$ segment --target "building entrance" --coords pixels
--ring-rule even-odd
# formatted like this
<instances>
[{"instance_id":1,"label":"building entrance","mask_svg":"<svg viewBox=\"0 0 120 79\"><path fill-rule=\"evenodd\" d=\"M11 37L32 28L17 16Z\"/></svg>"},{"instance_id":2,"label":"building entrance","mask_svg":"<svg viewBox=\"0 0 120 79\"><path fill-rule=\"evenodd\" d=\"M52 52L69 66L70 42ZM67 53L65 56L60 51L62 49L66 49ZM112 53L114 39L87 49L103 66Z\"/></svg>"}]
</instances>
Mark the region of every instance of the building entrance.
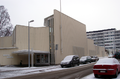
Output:
<instances>
[{"instance_id":1,"label":"building entrance","mask_svg":"<svg viewBox=\"0 0 120 79\"><path fill-rule=\"evenodd\" d=\"M35 58L35 64L38 65L49 65L49 54L35 54L36 58L35 56L36 60Z\"/></svg>"}]
</instances>

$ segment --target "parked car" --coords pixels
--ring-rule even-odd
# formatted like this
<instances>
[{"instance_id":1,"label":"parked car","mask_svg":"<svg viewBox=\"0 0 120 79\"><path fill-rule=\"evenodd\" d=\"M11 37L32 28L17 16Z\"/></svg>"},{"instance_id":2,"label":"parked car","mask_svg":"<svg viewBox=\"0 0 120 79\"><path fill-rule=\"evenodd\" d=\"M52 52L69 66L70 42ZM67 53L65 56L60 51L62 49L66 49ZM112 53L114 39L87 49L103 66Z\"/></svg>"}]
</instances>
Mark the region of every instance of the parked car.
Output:
<instances>
[{"instance_id":1,"label":"parked car","mask_svg":"<svg viewBox=\"0 0 120 79\"><path fill-rule=\"evenodd\" d=\"M95 57L97 62L99 59L96 55Z\"/></svg>"},{"instance_id":2,"label":"parked car","mask_svg":"<svg viewBox=\"0 0 120 79\"><path fill-rule=\"evenodd\" d=\"M95 56L91 56L91 61L93 62L97 61L96 57Z\"/></svg>"},{"instance_id":3,"label":"parked car","mask_svg":"<svg viewBox=\"0 0 120 79\"><path fill-rule=\"evenodd\" d=\"M110 54L109 53L108 58L112 58L113 56L114 55Z\"/></svg>"},{"instance_id":4,"label":"parked car","mask_svg":"<svg viewBox=\"0 0 120 79\"><path fill-rule=\"evenodd\" d=\"M85 64L89 62L91 63L91 57L89 56L82 56L80 59L80 63L84 63L82 64L86 63Z\"/></svg>"},{"instance_id":5,"label":"parked car","mask_svg":"<svg viewBox=\"0 0 120 79\"><path fill-rule=\"evenodd\" d=\"M60 66L61 64L61 67L67 66L71 66L72 67L76 65L79 65L79 56L77 55L70 55L68 56L67 56L62 60Z\"/></svg>"},{"instance_id":6,"label":"parked car","mask_svg":"<svg viewBox=\"0 0 120 79\"><path fill-rule=\"evenodd\" d=\"M115 58L120 59L120 52L114 52L116 53L112 56Z\"/></svg>"},{"instance_id":7,"label":"parked car","mask_svg":"<svg viewBox=\"0 0 120 79\"><path fill-rule=\"evenodd\" d=\"M104 59L99 59L96 64L95 64L93 68L94 76L97 78L101 76L102 75L114 75L114 77L117 77L119 72L120 72L120 65L119 61L115 58L102 58Z\"/></svg>"}]
</instances>

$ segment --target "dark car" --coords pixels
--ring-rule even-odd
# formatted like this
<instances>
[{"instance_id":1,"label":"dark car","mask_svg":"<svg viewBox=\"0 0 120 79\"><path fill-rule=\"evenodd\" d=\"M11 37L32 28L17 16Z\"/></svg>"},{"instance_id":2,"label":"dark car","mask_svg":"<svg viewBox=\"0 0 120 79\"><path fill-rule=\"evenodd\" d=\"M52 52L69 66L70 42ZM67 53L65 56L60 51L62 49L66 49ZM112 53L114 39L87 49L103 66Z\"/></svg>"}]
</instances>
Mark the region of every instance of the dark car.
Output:
<instances>
[{"instance_id":1,"label":"dark car","mask_svg":"<svg viewBox=\"0 0 120 79\"><path fill-rule=\"evenodd\" d=\"M97 62L99 59L96 55L95 57Z\"/></svg>"},{"instance_id":2,"label":"dark car","mask_svg":"<svg viewBox=\"0 0 120 79\"><path fill-rule=\"evenodd\" d=\"M96 57L95 56L91 56L91 61L94 62L96 61Z\"/></svg>"},{"instance_id":3,"label":"dark car","mask_svg":"<svg viewBox=\"0 0 120 79\"><path fill-rule=\"evenodd\" d=\"M112 56L115 58L120 59L120 52L114 52L116 53Z\"/></svg>"},{"instance_id":4,"label":"dark car","mask_svg":"<svg viewBox=\"0 0 120 79\"><path fill-rule=\"evenodd\" d=\"M91 63L91 61L92 61L90 56L82 56L80 59L80 63L85 64L89 62Z\"/></svg>"},{"instance_id":5,"label":"dark car","mask_svg":"<svg viewBox=\"0 0 120 79\"><path fill-rule=\"evenodd\" d=\"M91 61L94 62L99 60L100 59L96 56L91 56Z\"/></svg>"},{"instance_id":6,"label":"dark car","mask_svg":"<svg viewBox=\"0 0 120 79\"><path fill-rule=\"evenodd\" d=\"M71 55L67 56L62 60L60 65L62 66L60 67L69 67L67 66L72 67L76 65L79 65L79 56L77 55Z\"/></svg>"}]
</instances>

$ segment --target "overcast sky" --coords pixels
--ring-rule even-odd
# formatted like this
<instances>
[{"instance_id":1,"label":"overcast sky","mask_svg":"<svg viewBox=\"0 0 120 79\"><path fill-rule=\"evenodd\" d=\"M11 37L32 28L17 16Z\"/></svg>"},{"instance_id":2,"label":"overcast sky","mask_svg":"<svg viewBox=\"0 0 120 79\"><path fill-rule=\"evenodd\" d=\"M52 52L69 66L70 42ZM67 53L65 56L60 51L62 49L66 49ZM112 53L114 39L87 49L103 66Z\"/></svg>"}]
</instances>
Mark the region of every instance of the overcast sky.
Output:
<instances>
[{"instance_id":1,"label":"overcast sky","mask_svg":"<svg viewBox=\"0 0 120 79\"><path fill-rule=\"evenodd\" d=\"M120 30L120 0L61 0L62 4L62 12L67 15L85 24L86 26L86 31L90 31L106 29L115 28L118 30ZM53 14L53 10L55 9L60 10L60 0L0 0L0 5L4 5L6 9L7 9L11 19L11 23L12 23L14 27L16 24L23 25L28 25L28 21L33 20L31 19L35 20L32 24L31 22L31 26L38 27L44 26L44 18L45 18Z\"/></svg>"}]
</instances>

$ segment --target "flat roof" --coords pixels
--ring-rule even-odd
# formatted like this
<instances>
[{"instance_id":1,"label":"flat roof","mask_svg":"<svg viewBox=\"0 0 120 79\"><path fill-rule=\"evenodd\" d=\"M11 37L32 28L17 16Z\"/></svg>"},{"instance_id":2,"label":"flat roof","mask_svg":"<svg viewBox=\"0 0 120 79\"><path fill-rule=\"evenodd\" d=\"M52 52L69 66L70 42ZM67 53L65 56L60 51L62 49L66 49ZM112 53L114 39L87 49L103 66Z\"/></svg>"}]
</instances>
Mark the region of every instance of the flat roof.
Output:
<instances>
[{"instance_id":1,"label":"flat roof","mask_svg":"<svg viewBox=\"0 0 120 79\"><path fill-rule=\"evenodd\" d=\"M100 32L113 30L117 30L114 28L110 28L112 29L106 29L102 30L92 31L86 32L89 33Z\"/></svg>"}]
</instances>

